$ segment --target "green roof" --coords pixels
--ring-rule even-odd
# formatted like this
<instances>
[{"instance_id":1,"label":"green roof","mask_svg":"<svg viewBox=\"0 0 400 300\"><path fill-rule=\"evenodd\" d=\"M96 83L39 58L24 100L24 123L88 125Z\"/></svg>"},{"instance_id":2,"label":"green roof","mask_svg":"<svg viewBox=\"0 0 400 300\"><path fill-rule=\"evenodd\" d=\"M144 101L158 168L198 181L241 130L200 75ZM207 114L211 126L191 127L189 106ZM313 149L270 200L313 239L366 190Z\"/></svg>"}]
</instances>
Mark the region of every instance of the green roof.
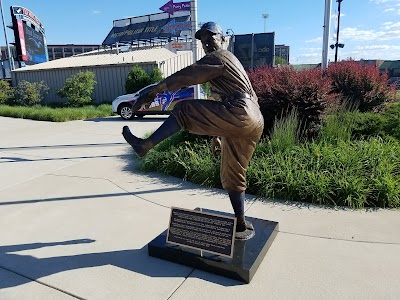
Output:
<instances>
[{"instance_id":1,"label":"green roof","mask_svg":"<svg viewBox=\"0 0 400 300\"><path fill-rule=\"evenodd\" d=\"M384 61L380 66L380 70L398 69L400 69L400 60L396 60L398 61Z\"/></svg>"},{"instance_id":2,"label":"green roof","mask_svg":"<svg viewBox=\"0 0 400 300\"><path fill-rule=\"evenodd\" d=\"M289 65L292 66L295 70L299 70L310 69L317 68L321 66L321 64L298 64L294 65L293 64Z\"/></svg>"}]
</instances>

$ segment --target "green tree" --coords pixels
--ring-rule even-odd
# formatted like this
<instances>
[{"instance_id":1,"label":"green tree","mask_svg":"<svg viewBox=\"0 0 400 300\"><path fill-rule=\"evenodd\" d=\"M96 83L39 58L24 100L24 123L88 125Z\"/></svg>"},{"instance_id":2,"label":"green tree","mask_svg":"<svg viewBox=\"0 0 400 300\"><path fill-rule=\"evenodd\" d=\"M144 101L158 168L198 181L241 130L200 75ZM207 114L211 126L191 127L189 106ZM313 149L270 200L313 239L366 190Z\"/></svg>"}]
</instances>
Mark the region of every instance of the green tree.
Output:
<instances>
[{"instance_id":1,"label":"green tree","mask_svg":"<svg viewBox=\"0 0 400 300\"><path fill-rule=\"evenodd\" d=\"M287 65L288 63L285 59L281 58L282 57L275 56L275 65Z\"/></svg>"},{"instance_id":2,"label":"green tree","mask_svg":"<svg viewBox=\"0 0 400 300\"><path fill-rule=\"evenodd\" d=\"M46 85L44 81L38 82L33 82L33 83L23 80L21 80L18 84L14 92L15 98L14 102L18 105L27 106L31 106L40 104L43 100L49 89L47 85Z\"/></svg>"},{"instance_id":3,"label":"green tree","mask_svg":"<svg viewBox=\"0 0 400 300\"><path fill-rule=\"evenodd\" d=\"M149 75L142 67L135 65L129 73L127 79L126 78L125 89L127 94L129 94L134 93L150 84L155 83L160 81L164 78L163 77L162 73L159 68L154 68Z\"/></svg>"},{"instance_id":4,"label":"green tree","mask_svg":"<svg viewBox=\"0 0 400 300\"><path fill-rule=\"evenodd\" d=\"M154 68L151 72L149 76L150 80L149 84L155 83L163 80L163 75L160 69L158 68Z\"/></svg>"},{"instance_id":5,"label":"green tree","mask_svg":"<svg viewBox=\"0 0 400 300\"><path fill-rule=\"evenodd\" d=\"M8 102L13 96L14 95L14 91L12 87L8 82L4 80L0 80L0 104L4 104Z\"/></svg>"},{"instance_id":6,"label":"green tree","mask_svg":"<svg viewBox=\"0 0 400 300\"><path fill-rule=\"evenodd\" d=\"M63 87L56 92L58 96L68 99L68 105L75 107L91 104L92 100L91 96L94 90L95 84L97 83L95 80L95 73L88 71L86 72L79 72L67 79Z\"/></svg>"}]
</instances>

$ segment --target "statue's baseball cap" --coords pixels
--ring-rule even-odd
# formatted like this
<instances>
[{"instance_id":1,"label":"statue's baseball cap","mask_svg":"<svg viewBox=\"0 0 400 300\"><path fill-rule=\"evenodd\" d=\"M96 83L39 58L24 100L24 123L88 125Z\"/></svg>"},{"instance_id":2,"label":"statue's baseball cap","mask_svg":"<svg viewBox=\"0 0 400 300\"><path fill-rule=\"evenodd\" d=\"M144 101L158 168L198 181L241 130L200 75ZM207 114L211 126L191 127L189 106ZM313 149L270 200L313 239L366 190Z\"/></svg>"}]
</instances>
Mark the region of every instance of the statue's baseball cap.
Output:
<instances>
[{"instance_id":1,"label":"statue's baseball cap","mask_svg":"<svg viewBox=\"0 0 400 300\"><path fill-rule=\"evenodd\" d=\"M201 39L201 35L206 31L208 31L212 33L217 34L224 35L220 26L214 22L206 22L208 23L204 23L201 27L195 34L195 38L200 40Z\"/></svg>"}]
</instances>

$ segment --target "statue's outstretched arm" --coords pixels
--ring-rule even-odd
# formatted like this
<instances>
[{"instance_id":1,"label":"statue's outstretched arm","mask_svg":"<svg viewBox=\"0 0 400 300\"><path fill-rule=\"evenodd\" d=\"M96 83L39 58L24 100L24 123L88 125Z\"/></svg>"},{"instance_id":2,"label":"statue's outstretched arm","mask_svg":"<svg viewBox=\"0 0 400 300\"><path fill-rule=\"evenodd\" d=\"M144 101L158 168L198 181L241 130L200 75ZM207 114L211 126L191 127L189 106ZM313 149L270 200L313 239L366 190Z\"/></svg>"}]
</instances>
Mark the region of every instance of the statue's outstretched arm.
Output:
<instances>
[{"instance_id":1,"label":"statue's outstretched arm","mask_svg":"<svg viewBox=\"0 0 400 300\"><path fill-rule=\"evenodd\" d=\"M166 90L173 91L191 85L204 83L212 79L221 75L224 69L222 65L212 65L198 64L196 63L181 70L171 75L159 83L146 93L143 94L138 97L137 101L133 104L132 109L134 113L138 110L144 105L151 103L154 99L157 94L162 92Z\"/></svg>"}]
</instances>

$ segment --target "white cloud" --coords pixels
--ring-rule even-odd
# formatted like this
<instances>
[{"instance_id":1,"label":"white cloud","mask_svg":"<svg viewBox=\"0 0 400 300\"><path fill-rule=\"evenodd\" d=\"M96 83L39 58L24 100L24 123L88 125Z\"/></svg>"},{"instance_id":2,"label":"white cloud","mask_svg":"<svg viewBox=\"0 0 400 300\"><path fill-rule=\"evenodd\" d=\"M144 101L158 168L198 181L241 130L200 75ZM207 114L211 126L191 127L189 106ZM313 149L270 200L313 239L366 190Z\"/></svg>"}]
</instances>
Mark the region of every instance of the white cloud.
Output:
<instances>
[{"instance_id":1,"label":"white cloud","mask_svg":"<svg viewBox=\"0 0 400 300\"><path fill-rule=\"evenodd\" d=\"M391 40L400 39L400 27L398 28L397 26L387 30L383 30L379 31L373 30L361 30L357 28L348 27L340 31L340 36L342 40L359 41L384 41ZM390 30L394 28L396 30Z\"/></svg>"},{"instance_id":2,"label":"white cloud","mask_svg":"<svg viewBox=\"0 0 400 300\"><path fill-rule=\"evenodd\" d=\"M383 12L386 13L396 12L396 13L400 15L400 9L396 8L400 6L400 0L370 0L368 1L374 4L379 5L383 8Z\"/></svg>"},{"instance_id":3,"label":"white cloud","mask_svg":"<svg viewBox=\"0 0 400 300\"><path fill-rule=\"evenodd\" d=\"M310 40L304 41L307 43L322 42L323 38L322 40L322 37L318 37Z\"/></svg>"},{"instance_id":4,"label":"white cloud","mask_svg":"<svg viewBox=\"0 0 400 300\"><path fill-rule=\"evenodd\" d=\"M400 0L369 0L369 2L377 4L392 3L400 3Z\"/></svg>"},{"instance_id":5,"label":"white cloud","mask_svg":"<svg viewBox=\"0 0 400 300\"><path fill-rule=\"evenodd\" d=\"M397 29L397 28L400 29L400 22L395 22L397 23L391 22L385 22L382 27L382 28L386 30Z\"/></svg>"},{"instance_id":6,"label":"white cloud","mask_svg":"<svg viewBox=\"0 0 400 300\"><path fill-rule=\"evenodd\" d=\"M358 52L359 50L366 51L383 50L400 50L400 45L367 45L365 46L358 46L355 48Z\"/></svg>"},{"instance_id":7,"label":"white cloud","mask_svg":"<svg viewBox=\"0 0 400 300\"><path fill-rule=\"evenodd\" d=\"M102 12L98 10L94 10L93 9L92 14L99 14Z\"/></svg>"},{"instance_id":8,"label":"white cloud","mask_svg":"<svg viewBox=\"0 0 400 300\"><path fill-rule=\"evenodd\" d=\"M400 44L396 45L382 44L367 44L356 46L350 44L345 44L345 47L338 50L338 59L342 60L350 58L357 60L364 59L369 59L398 60L400 56ZM291 54L291 64L313 64L320 63L322 58L322 48L302 48L297 51L299 52ZM335 50L331 50L329 47L328 52L328 60L334 61Z\"/></svg>"},{"instance_id":9,"label":"white cloud","mask_svg":"<svg viewBox=\"0 0 400 300\"><path fill-rule=\"evenodd\" d=\"M318 52L322 51L322 48L321 47L318 47L314 48L300 48L301 51L308 52L316 52L320 51Z\"/></svg>"},{"instance_id":10,"label":"white cloud","mask_svg":"<svg viewBox=\"0 0 400 300\"><path fill-rule=\"evenodd\" d=\"M364 59L376 59L393 60L397 60L399 56L400 50L400 45L367 45L363 46L359 46L354 48L355 49L350 49L346 51L345 46L344 51L339 52L341 55L341 59L343 58L350 57L357 60Z\"/></svg>"}]
</instances>

